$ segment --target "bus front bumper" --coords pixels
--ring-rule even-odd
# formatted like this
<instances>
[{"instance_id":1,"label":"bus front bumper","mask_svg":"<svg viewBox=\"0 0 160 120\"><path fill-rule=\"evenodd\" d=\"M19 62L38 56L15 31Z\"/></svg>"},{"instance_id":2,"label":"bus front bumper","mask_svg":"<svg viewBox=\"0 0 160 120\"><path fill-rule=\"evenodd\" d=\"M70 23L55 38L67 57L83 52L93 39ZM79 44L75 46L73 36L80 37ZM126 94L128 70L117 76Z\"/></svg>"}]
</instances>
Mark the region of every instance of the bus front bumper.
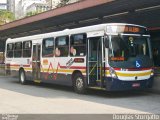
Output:
<instances>
[{"instance_id":1,"label":"bus front bumper","mask_svg":"<svg viewBox=\"0 0 160 120\"><path fill-rule=\"evenodd\" d=\"M145 80L133 81L123 81L118 79L112 78L107 78L106 83L106 90L109 91L119 91L134 90L140 90L144 89L151 88L153 84L153 77L150 78Z\"/></svg>"}]
</instances>

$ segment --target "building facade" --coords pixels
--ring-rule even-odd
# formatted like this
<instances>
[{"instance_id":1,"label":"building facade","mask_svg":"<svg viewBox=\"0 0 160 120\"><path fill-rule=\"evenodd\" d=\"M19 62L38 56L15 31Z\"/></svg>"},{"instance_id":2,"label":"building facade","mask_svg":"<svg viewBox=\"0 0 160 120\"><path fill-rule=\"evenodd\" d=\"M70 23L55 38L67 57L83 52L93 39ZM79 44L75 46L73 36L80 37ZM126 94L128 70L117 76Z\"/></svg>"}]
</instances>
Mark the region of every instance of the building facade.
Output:
<instances>
[{"instance_id":1,"label":"building facade","mask_svg":"<svg viewBox=\"0 0 160 120\"><path fill-rule=\"evenodd\" d=\"M56 7L60 2L62 0L46 0L46 2L51 8L52 9L56 8Z\"/></svg>"},{"instance_id":2,"label":"building facade","mask_svg":"<svg viewBox=\"0 0 160 120\"><path fill-rule=\"evenodd\" d=\"M42 12L52 9L56 8L60 2L63 0L0 0L0 9L8 9L10 11L14 13L16 19L18 19L22 18L26 16L28 12ZM67 4L73 3L81 0L69 0L69 2Z\"/></svg>"},{"instance_id":3,"label":"building facade","mask_svg":"<svg viewBox=\"0 0 160 120\"><path fill-rule=\"evenodd\" d=\"M26 12L27 7L33 4L34 3L41 3L45 4L47 2L44 0L21 0L19 1L17 7L18 5L18 12L17 10L18 14L17 12L19 18L22 18L26 16L27 10Z\"/></svg>"},{"instance_id":4,"label":"building facade","mask_svg":"<svg viewBox=\"0 0 160 120\"><path fill-rule=\"evenodd\" d=\"M8 5L8 10L12 12L13 13L15 13L15 0L9 0L7 1Z\"/></svg>"},{"instance_id":5,"label":"building facade","mask_svg":"<svg viewBox=\"0 0 160 120\"><path fill-rule=\"evenodd\" d=\"M0 0L0 10L8 10L7 0Z\"/></svg>"},{"instance_id":6,"label":"building facade","mask_svg":"<svg viewBox=\"0 0 160 120\"><path fill-rule=\"evenodd\" d=\"M82 0L69 0L68 4L74 3L77 2Z\"/></svg>"},{"instance_id":7,"label":"building facade","mask_svg":"<svg viewBox=\"0 0 160 120\"><path fill-rule=\"evenodd\" d=\"M50 6L51 6L52 9L56 8L58 5L59 4L63 1L61 0L46 0L46 3ZM65 4L69 4L80 1L81 0L70 0Z\"/></svg>"},{"instance_id":8,"label":"building facade","mask_svg":"<svg viewBox=\"0 0 160 120\"><path fill-rule=\"evenodd\" d=\"M50 10L51 8L52 7L47 4L38 3L34 3L32 4L26 8L26 13L35 12L35 13L39 13Z\"/></svg>"}]
</instances>

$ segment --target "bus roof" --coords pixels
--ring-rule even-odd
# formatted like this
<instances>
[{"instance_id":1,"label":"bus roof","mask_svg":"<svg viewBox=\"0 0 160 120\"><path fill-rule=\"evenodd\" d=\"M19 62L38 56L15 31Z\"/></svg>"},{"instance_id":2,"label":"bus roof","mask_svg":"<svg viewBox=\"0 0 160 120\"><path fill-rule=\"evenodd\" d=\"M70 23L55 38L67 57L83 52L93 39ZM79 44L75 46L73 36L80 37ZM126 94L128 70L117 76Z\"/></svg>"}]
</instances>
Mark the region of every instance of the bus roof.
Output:
<instances>
[{"instance_id":1,"label":"bus roof","mask_svg":"<svg viewBox=\"0 0 160 120\"><path fill-rule=\"evenodd\" d=\"M35 35L22 37L16 38L10 39L12 38L8 38L6 42L9 43L7 42L19 41L34 40L45 38L52 37L63 36L73 33L71 34L85 33L95 31L100 31L105 30L105 27L108 26L114 26L127 25L136 26L146 28L146 27L134 24L120 23L107 23L105 24L101 24L89 26L77 28L71 29L65 29L61 31L52 32L48 33L46 33Z\"/></svg>"}]
</instances>

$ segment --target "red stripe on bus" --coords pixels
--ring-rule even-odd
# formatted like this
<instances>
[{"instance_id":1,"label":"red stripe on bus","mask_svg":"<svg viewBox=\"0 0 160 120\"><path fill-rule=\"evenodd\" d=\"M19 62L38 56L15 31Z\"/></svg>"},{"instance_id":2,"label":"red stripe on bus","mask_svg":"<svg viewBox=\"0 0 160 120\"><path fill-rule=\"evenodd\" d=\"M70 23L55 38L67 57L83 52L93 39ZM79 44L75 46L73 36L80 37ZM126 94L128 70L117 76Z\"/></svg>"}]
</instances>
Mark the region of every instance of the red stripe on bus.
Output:
<instances>
[{"instance_id":1,"label":"red stripe on bus","mask_svg":"<svg viewBox=\"0 0 160 120\"><path fill-rule=\"evenodd\" d=\"M21 66L17 64L5 64L8 66L15 66L13 67L17 66Z\"/></svg>"},{"instance_id":2,"label":"red stripe on bus","mask_svg":"<svg viewBox=\"0 0 160 120\"><path fill-rule=\"evenodd\" d=\"M86 69L86 67L74 66L69 67L72 69Z\"/></svg>"},{"instance_id":3,"label":"red stripe on bus","mask_svg":"<svg viewBox=\"0 0 160 120\"><path fill-rule=\"evenodd\" d=\"M80 66L72 66L68 68L72 69L86 69L86 67ZM62 68L66 69L68 67L66 66L60 66L60 68Z\"/></svg>"},{"instance_id":4,"label":"red stripe on bus","mask_svg":"<svg viewBox=\"0 0 160 120\"><path fill-rule=\"evenodd\" d=\"M72 66L68 68L72 69L86 69L86 67L80 66ZM5 65L10 66L19 67L21 65L15 64L7 64ZM68 67L66 66L60 66L60 68L62 68L66 69ZM30 65L23 65L23 67L30 67Z\"/></svg>"},{"instance_id":5,"label":"red stripe on bus","mask_svg":"<svg viewBox=\"0 0 160 120\"><path fill-rule=\"evenodd\" d=\"M30 67L30 65L23 65L23 67Z\"/></svg>"},{"instance_id":6,"label":"red stripe on bus","mask_svg":"<svg viewBox=\"0 0 160 120\"><path fill-rule=\"evenodd\" d=\"M136 71L145 70L149 70L153 68L124 68L126 69L129 71ZM122 70L123 68L112 68L115 70ZM105 70L109 70L109 67L106 67Z\"/></svg>"},{"instance_id":7,"label":"red stripe on bus","mask_svg":"<svg viewBox=\"0 0 160 120\"><path fill-rule=\"evenodd\" d=\"M6 64L6 66L11 66L16 67L20 67L20 65L16 64ZM21 65L24 67L30 67L30 65Z\"/></svg>"},{"instance_id":8,"label":"red stripe on bus","mask_svg":"<svg viewBox=\"0 0 160 120\"><path fill-rule=\"evenodd\" d=\"M129 71L136 71L145 70L149 70L153 68L124 68L127 69ZM114 68L114 70L121 70L123 68Z\"/></svg>"}]
</instances>

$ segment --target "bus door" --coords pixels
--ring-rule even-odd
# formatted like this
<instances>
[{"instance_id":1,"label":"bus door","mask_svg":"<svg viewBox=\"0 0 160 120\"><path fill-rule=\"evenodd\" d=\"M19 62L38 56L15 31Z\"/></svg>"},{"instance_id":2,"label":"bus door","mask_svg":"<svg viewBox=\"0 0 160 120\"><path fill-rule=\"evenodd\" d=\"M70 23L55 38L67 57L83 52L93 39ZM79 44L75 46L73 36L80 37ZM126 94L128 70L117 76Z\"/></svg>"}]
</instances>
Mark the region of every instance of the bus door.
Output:
<instances>
[{"instance_id":1,"label":"bus door","mask_svg":"<svg viewBox=\"0 0 160 120\"><path fill-rule=\"evenodd\" d=\"M41 45L39 44L36 44L34 45L33 46L32 62L32 74L33 80L39 82L36 80L40 80L40 63L41 65L40 59Z\"/></svg>"},{"instance_id":2,"label":"bus door","mask_svg":"<svg viewBox=\"0 0 160 120\"><path fill-rule=\"evenodd\" d=\"M102 87L104 86L103 79L105 71L104 66L105 66L104 57L103 48L104 50L103 45L103 37L92 37L88 39L88 56L87 67L88 83L89 86Z\"/></svg>"}]
</instances>

